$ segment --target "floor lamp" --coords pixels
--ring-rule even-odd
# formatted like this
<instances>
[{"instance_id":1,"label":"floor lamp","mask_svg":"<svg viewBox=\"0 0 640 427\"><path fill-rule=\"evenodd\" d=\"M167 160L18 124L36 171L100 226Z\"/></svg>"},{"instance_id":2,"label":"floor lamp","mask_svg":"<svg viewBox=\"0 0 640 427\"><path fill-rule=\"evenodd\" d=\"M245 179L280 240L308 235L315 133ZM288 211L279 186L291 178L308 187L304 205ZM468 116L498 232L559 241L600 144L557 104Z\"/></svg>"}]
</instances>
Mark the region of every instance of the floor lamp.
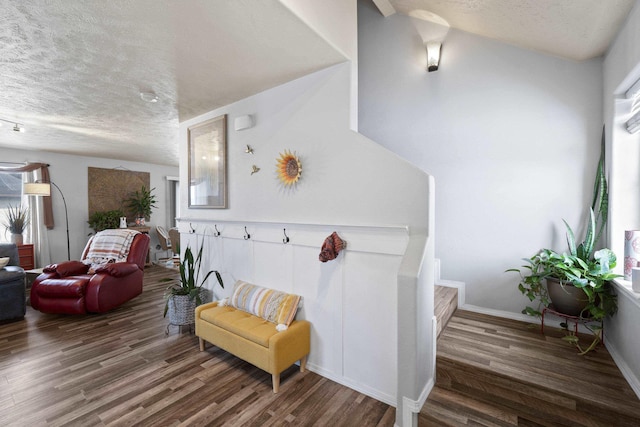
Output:
<instances>
[{"instance_id":1,"label":"floor lamp","mask_svg":"<svg viewBox=\"0 0 640 427\"><path fill-rule=\"evenodd\" d=\"M51 185L53 185L59 192L62 198L64 204L65 210L66 226L67 244L68 260L70 260L70 241L69 232L68 213L66 201L64 195L61 190L54 182L50 182L46 183L34 182L36 183L23 183L23 192L25 195L38 196L51 196Z\"/></svg>"}]
</instances>

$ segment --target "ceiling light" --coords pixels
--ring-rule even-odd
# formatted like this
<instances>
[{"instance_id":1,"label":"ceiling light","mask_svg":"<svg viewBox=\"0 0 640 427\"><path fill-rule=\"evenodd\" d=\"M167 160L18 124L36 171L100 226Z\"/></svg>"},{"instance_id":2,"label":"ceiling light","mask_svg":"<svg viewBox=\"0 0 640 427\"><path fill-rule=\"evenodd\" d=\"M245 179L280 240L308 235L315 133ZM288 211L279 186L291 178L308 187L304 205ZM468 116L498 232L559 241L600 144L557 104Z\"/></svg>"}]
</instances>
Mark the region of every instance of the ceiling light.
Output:
<instances>
[{"instance_id":1,"label":"ceiling light","mask_svg":"<svg viewBox=\"0 0 640 427\"><path fill-rule=\"evenodd\" d=\"M155 103L158 101L158 96L153 92L140 92L140 98L146 102Z\"/></svg>"},{"instance_id":2,"label":"ceiling light","mask_svg":"<svg viewBox=\"0 0 640 427\"><path fill-rule=\"evenodd\" d=\"M13 131L18 132L24 132L25 130L24 125L12 120L8 120L1 118L0 119L0 127L2 124L1 122L5 122L13 125Z\"/></svg>"}]
</instances>

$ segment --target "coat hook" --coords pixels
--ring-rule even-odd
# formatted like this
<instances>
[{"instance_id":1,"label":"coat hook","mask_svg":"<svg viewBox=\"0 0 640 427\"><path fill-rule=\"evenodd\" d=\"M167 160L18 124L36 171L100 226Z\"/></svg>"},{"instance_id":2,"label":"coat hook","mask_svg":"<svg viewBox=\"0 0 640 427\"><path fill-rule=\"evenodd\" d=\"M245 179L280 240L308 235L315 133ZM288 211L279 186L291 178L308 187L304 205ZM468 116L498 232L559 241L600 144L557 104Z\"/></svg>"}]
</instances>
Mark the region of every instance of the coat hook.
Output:
<instances>
[{"instance_id":1,"label":"coat hook","mask_svg":"<svg viewBox=\"0 0 640 427\"><path fill-rule=\"evenodd\" d=\"M217 225L214 225L214 227L215 231L213 235L216 237L219 237L221 234L219 230L217 229Z\"/></svg>"},{"instance_id":2,"label":"coat hook","mask_svg":"<svg viewBox=\"0 0 640 427\"><path fill-rule=\"evenodd\" d=\"M190 227L189 233L193 234L194 232L195 234L195 229L193 228L192 223L189 223L189 227Z\"/></svg>"},{"instance_id":3,"label":"coat hook","mask_svg":"<svg viewBox=\"0 0 640 427\"><path fill-rule=\"evenodd\" d=\"M290 240L286 233L286 228L283 229L284 236L285 238L283 239L283 243L285 244L289 243Z\"/></svg>"},{"instance_id":4,"label":"coat hook","mask_svg":"<svg viewBox=\"0 0 640 427\"><path fill-rule=\"evenodd\" d=\"M244 240L249 240L251 237L247 230L247 227L246 226L244 227L245 231Z\"/></svg>"}]
</instances>

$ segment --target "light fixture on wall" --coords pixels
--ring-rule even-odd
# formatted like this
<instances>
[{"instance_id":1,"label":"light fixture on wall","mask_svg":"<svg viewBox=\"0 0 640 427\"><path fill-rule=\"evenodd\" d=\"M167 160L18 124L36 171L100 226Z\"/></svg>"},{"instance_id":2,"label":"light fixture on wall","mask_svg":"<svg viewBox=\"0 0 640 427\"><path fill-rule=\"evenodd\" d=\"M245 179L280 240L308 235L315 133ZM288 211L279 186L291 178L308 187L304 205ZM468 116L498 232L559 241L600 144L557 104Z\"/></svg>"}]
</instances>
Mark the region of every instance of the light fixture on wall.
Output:
<instances>
[{"instance_id":1,"label":"light fixture on wall","mask_svg":"<svg viewBox=\"0 0 640 427\"><path fill-rule=\"evenodd\" d=\"M412 10L409 14L412 23L414 27L419 33L425 47L427 55L427 71L432 72L438 70L440 61L442 43L450 28L448 22L439 16L431 12L424 10Z\"/></svg>"},{"instance_id":2,"label":"light fixture on wall","mask_svg":"<svg viewBox=\"0 0 640 427\"><path fill-rule=\"evenodd\" d=\"M65 197L61 190L55 183L51 182L36 182L32 183L23 183L23 194L33 196L51 196L51 184L59 191L63 201L65 209L66 227L67 244L68 260L70 260L70 243L69 230L68 211Z\"/></svg>"},{"instance_id":3,"label":"light fixture on wall","mask_svg":"<svg viewBox=\"0 0 640 427\"><path fill-rule=\"evenodd\" d=\"M236 117L234 120L234 130L238 131L248 129L254 126L253 116L251 115L244 115L242 116Z\"/></svg>"},{"instance_id":4,"label":"light fixture on wall","mask_svg":"<svg viewBox=\"0 0 640 427\"><path fill-rule=\"evenodd\" d=\"M5 122L11 124L13 124L13 131L18 132L25 132L25 130L24 125L15 121L9 120L4 119L0 118L0 127L2 124L1 122Z\"/></svg>"},{"instance_id":5,"label":"light fixture on wall","mask_svg":"<svg viewBox=\"0 0 640 427\"><path fill-rule=\"evenodd\" d=\"M428 72L437 71L439 66L440 57L440 53L442 44L438 42L426 42L427 58L427 68Z\"/></svg>"}]
</instances>

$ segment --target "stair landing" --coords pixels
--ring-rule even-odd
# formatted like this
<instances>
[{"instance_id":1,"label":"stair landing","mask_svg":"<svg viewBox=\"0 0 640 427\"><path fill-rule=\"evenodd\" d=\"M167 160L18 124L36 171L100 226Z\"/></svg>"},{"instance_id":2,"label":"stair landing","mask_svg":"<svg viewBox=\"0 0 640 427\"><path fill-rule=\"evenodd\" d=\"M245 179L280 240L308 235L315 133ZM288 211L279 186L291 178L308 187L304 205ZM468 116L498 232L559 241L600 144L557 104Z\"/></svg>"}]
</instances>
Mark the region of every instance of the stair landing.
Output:
<instances>
[{"instance_id":1,"label":"stair landing","mask_svg":"<svg viewBox=\"0 0 640 427\"><path fill-rule=\"evenodd\" d=\"M434 302L434 313L437 320L437 336L439 337L441 333L456 310L458 306L458 290L455 288L436 285L435 287Z\"/></svg>"},{"instance_id":2,"label":"stair landing","mask_svg":"<svg viewBox=\"0 0 640 427\"><path fill-rule=\"evenodd\" d=\"M528 323L459 310L454 315L438 341L436 384L419 416L419 426L589 426L593 427L640 426L640 401L626 381L603 345L585 356L578 355L576 348L561 339L564 333L559 329L545 328L545 335L541 335L539 327L531 328Z\"/></svg>"}]
</instances>

